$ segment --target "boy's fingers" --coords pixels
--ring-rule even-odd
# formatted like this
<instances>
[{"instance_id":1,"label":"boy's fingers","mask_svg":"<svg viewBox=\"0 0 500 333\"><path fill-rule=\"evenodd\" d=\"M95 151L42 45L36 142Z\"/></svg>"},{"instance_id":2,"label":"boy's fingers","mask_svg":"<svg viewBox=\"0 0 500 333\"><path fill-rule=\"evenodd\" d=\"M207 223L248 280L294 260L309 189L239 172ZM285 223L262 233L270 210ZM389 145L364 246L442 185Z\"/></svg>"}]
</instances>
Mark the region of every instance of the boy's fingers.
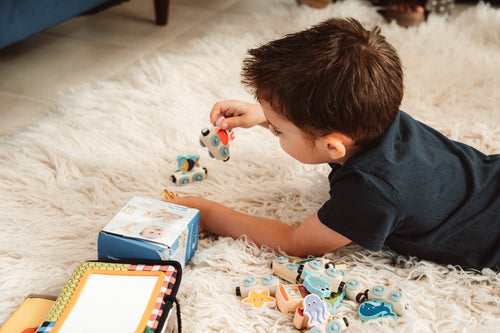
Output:
<instances>
[{"instance_id":1,"label":"boy's fingers","mask_svg":"<svg viewBox=\"0 0 500 333\"><path fill-rule=\"evenodd\" d=\"M222 112L220 108L217 108L217 109L214 107L211 112L210 115L210 122L214 125L217 120L222 114Z\"/></svg>"},{"instance_id":2,"label":"boy's fingers","mask_svg":"<svg viewBox=\"0 0 500 333\"><path fill-rule=\"evenodd\" d=\"M211 123L215 125L216 122L219 117L224 116L227 120L227 118L236 117L243 113L242 108L244 104L242 102L235 100L224 101L218 102L214 105L210 113L210 119Z\"/></svg>"},{"instance_id":3,"label":"boy's fingers","mask_svg":"<svg viewBox=\"0 0 500 333\"><path fill-rule=\"evenodd\" d=\"M215 124L218 118L222 116L229 117L233 115L235 113L231 102L230 104L228 101L218 102L213 106L213 107L210 113L210 120L212 124Z\"/></svg>"},{"instance_id":4,"label":"boy's fingers","mask_svg":"<svg viewBox=\"0 0 500 333\"><path fill-rule=\"evenodd\" d=\"M221 129L226 130L230 130L237 127L242 127L243 122L242 121L241 117L231 117L229 118L224 118L223 122L222 120L221 123Z\"/></svg>"}]
</instances>

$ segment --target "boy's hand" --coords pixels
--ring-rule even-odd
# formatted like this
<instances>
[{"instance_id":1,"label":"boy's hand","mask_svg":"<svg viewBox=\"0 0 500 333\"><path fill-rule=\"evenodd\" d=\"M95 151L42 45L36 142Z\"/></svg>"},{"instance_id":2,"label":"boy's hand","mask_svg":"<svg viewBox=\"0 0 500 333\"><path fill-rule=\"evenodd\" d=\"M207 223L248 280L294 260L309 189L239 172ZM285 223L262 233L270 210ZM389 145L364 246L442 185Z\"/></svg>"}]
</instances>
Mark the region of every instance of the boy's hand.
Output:
<instances>
[{"instance_id":1,"label":"boy's hand","mask_svg":"<svg viewBox=\"0 0 500 333\"><path fill-rule=\"evenodd\" d=\"M212 109L210 115L210 122L215 125L216 121L220 116L224 116L225 118L221 125L221 129L226 130L230 130L237 127L248 128L252 127L256 125L261 125L267 128L267 120L264 115L262 108L259 104L253 104L235 100L231 100L227 101L222 101L215 104Z\"/></svg>"}]
</instances>

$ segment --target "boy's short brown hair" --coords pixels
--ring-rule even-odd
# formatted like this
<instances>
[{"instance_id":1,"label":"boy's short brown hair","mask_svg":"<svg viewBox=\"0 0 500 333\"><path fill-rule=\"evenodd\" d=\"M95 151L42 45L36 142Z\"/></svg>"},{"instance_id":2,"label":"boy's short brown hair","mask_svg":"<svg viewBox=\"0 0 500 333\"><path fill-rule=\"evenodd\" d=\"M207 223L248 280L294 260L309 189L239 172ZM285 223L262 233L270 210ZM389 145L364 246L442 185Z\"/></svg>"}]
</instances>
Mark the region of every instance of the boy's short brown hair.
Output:
<instances>
[{"instance_id":1,"label":"boy's short brown hair","mask_svg":"<svg viewBox=\"0 0 500 333\"><path fill-rule=\"evenodd\" d=\"M403 73L400 60L396 51L381 34L378 26L368 32L356 19L344 19L332 18L308 29L297 33L287 35L282 38L248 51L250 56L244 60L242 74L242 83L251 89L257 99L269 102L274 110L293 123L312 139L337 131L349 136L358 144L363 145L382 135L398 113L403 95Z\"/></svg>"}]
</instances>

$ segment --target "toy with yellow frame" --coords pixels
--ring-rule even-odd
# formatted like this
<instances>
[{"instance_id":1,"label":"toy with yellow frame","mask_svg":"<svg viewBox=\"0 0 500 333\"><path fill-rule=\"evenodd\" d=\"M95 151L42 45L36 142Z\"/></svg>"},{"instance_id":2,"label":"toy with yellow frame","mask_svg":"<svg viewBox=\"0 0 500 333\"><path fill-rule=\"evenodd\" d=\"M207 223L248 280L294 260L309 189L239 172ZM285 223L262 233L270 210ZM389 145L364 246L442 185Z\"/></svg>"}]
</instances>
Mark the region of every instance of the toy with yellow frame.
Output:
<instances>
[{"instance_id":1,"label":"toy with yellow frame","mask_svg":"<svg viewBox=\"0 0 500 333\"><path fill-rule=\"evenodd\" d=\"M149 261L145 260L136 262L118 261L93 261L85 262L77 266L48 315L35 333L124 332L147 333L171 333L176 324L180 331L181 324L180 309L175 297L181 281L182 269L180 264L176 261ZM172 311L175 303L177 311Z\"/></svg>"}]
</instances>

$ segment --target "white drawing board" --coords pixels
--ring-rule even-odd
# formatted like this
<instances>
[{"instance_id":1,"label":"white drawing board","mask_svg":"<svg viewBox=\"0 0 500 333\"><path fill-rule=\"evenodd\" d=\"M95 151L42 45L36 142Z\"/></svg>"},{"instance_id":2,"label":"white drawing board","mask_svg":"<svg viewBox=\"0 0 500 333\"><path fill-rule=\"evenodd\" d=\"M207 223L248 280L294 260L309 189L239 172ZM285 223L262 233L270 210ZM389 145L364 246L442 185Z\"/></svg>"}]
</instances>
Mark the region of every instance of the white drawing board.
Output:
<instances>
[{"instance_id":1,"label":"white drawing board","mask_svg":"<svg viewBox=\"0 0 500 333\"><path fill-rule=\"evenodd\" d=\"M144 318L151 314L151 306L154 302L157 295L158 286L163 278L159 276L137 275L120 275L90 274L83 288L78 296L77 300L71 302L72 308L66 309L70 311L57 332L62 333L114 332L121 333L143 331L144 327L140 328L139 325L143 326Z\"/></svg>"}]
</instances>

